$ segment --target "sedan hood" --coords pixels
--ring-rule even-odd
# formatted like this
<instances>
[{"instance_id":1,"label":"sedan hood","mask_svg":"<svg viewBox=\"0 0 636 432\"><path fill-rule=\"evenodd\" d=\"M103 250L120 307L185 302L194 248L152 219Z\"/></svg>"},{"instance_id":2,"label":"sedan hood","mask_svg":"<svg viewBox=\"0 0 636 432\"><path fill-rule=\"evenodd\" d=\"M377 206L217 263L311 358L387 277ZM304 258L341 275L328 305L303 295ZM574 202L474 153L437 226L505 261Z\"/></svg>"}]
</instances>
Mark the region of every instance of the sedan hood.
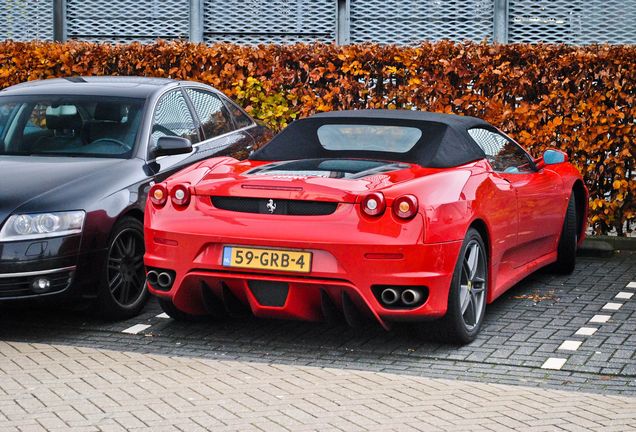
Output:
<instances>
[{"instance_id":1,"label":"sedan hood","mask_svg":"<svg viewBox=\"0 0 636 432\"><path fill-rule=\"evenodd\" d=\"M310 159L301 160L265 163L251 161L219 166L207 173L195 187L195 193L200 195L246 197L266 197L275 199L318 200L355 203L359 196L375 191L382 190L394 185L437 170L399 162L353 159Z\"/></svg>"},{"instance_id":2,"label":"sedan hood","mask_svg":"<svg viewBox=\"0 0 636 432\"><path fill-rule=\"evenodd\" d=\"M63 210L69 210L74 208L53 208L61 205L74 206L73 202L64 201L51 204L48 194L55 191L69 186L70 184L85 181L88 176L94 176L96 172L104 171L124 161L120 159L109 159L58 157L9 156L0 156L0 227L10 214L22 210L31 212Z\"/></svg>"}]
</instances>

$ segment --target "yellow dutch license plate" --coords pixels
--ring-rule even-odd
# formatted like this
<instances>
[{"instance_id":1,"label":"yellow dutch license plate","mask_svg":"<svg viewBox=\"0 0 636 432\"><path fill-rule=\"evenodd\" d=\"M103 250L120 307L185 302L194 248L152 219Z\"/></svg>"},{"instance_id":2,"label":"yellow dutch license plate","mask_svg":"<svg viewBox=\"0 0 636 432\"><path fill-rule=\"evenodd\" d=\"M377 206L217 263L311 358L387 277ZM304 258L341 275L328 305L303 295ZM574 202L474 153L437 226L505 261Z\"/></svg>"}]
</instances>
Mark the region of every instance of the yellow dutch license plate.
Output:
<instances>
[{"instance_id":1,"label":"yellow dutch license plate","mask_svg":"<svg viewBox=\"0 0 636 432\"><path fill-rule=\"evenodd\" d=\"M234 267L256 269L272 270L307 273L311 271L311 265L312 253L310 252L242 247L230 246L224 246L223 255L223 266L228 267Z\"/></svg>"}]
</instances>

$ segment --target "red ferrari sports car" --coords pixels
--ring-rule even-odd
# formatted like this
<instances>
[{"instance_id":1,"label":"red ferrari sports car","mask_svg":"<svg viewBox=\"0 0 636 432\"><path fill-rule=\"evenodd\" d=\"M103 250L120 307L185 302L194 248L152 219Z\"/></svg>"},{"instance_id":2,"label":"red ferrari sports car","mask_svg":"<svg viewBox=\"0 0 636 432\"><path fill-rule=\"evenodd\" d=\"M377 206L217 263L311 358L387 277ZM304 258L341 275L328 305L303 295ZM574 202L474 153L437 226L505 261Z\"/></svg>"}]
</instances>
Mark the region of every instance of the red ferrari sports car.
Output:
<instances>
[{"instance_id":1,"label":"red ferrari sports car","mask_svg":"<svg viewBox=\"0 0 636 432\"><path fill-rule=\"evenodd\" d=\"M439 318L439 332L448 342L467 343L475 339L482 324L487 305L520 280L541 267L552 265L555 270L566 273L574 270L576 249L585 234L588 193L578 171L567 161L567 154L552 149L536 160L510 138L485 121L471 117L411 111L362 110L324 113L294 122L244 161L226 157L212 158L184 170L150 189L145 216L146 265L149 290L158 297L163 310L174 319L190 319L203 315L231 315L250 312L259 317L330 321L341 317L352 326L369 317L388 329L393 322L418 322Z\"/></svg>"}]
</instances>

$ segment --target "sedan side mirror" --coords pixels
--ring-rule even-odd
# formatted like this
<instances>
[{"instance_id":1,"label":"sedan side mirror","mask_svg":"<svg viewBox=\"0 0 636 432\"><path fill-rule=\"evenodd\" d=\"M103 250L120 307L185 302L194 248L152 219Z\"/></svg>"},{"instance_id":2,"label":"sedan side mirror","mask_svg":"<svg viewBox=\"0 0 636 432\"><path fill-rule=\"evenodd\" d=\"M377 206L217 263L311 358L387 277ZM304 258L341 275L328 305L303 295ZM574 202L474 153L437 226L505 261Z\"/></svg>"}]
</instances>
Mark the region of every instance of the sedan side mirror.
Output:
<instances>
[{"instance_id":1,"label":"sedan side mirror","mask_svg":"<svg viewBox=\"0 0 636 432\"><path fill-rule=\"evenodd\" d=\"M190 153L192 150L192 144L189 139L175 136L162 136L157 141L157 143L153 150L153 157L165 156L183 154Z\"/></svg>"},{"instance_id":2,"label":"sedan side mirror","mask_svg":"<svg viewBox=\"0 0 636 432\"><path fill-rule=\"evenodd\" d=\"M543 161L545 165L557 164L567 162L568 160L568 154L560 150L553 149L549 149L544 152L543 157Z\"/></svg>"}]
</instances>

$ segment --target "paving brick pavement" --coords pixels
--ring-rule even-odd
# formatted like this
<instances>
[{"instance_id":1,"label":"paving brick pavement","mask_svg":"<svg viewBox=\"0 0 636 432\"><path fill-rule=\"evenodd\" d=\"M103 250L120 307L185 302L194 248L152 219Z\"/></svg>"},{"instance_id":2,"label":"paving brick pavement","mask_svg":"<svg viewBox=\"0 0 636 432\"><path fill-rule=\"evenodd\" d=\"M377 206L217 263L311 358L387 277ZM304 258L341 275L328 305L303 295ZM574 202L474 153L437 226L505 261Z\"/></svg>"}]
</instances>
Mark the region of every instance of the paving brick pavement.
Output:
<instances>
[{"instance_id":1,"label":"paving brick pavement","mask_svg":"<svg viewBox=\"0 0 636 432\"><path fill-rule=\"evenodd\" d=\"M165 430L200 431L354 431L358 430L397 431L497 431L512 430L535 431L621 431L636 430L636 397L617 396L410 376L398 374L330 368L147 354L60 345L11 342L0 342L0 428L3 432L24 431L161 431Z\"/></svg>"},{"instance_id":2,"label":"paving brick pavement","mask_svg":"<svg viewBox=\"0 0 636 432\"><path fill-rule=\"evenodd\" d=\"M104 322L89 314L74 313L49 307L7 308L0 310L0 340L64 344L117 350L305 366L335 367L410 375L558 388L591 392L636 395L636 283L636 253L622 253L610 258L579 258L575 272L568 276L558 276L545 272L533 274L489 306L483 331L475 342L462 348L416 339L400 328L388 333L372 325L357 331L343 326L329 327L321 324L245 319L222 322L180 323L157 317L161 313L156 302L152 301L141 316L125 322ZM541 368L550 357L564 361L561 370L547 370ZM578 347L575 351L559 349L565 341L575 342ZM594 315L608 315L605 323L589 323ZM603 310L606 303L621 303L617 311ZM126 329L143 329L135 334L123 334Z\"/></svg>"}]
</instances>

